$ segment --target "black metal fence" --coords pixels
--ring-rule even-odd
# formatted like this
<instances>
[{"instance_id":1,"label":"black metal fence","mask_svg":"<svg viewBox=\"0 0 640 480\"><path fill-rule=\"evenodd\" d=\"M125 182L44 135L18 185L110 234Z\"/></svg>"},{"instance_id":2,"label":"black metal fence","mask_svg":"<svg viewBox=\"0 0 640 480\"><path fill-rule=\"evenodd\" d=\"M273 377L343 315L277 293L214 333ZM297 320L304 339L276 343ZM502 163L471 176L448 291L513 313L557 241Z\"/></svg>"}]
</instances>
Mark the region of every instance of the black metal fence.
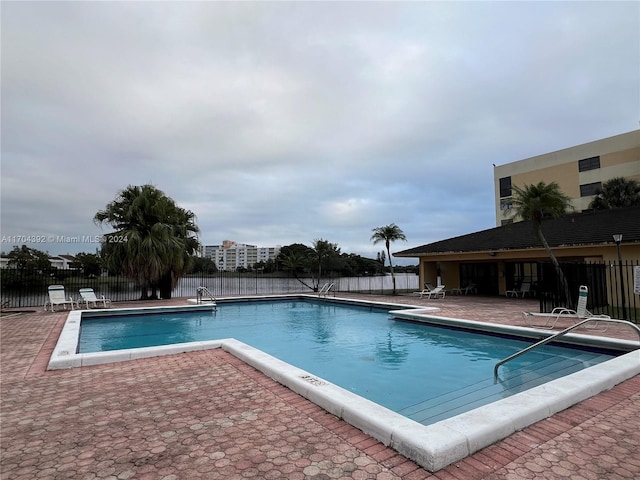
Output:
<instances>
[{"instance_id":1,"label":"black metal fence","mask_svg":"<svg viewBox=\"0 0 640 480\"><path fill-rule=\"evenodd\" d=\"M576 307L580 285L586 285L589 289L587 308L593 313L606 314L619 319L625 319L640 323L640 295L634 292L634 279L640 276L640 260L613 263L597 262L563 263L561 267L569 288L570 300L567 302L553 266L549 263L540 264L538 270L538 280L535 290L540 300L540 312L547 312L558 306ZM62 284L68 295L77 300L79 288L91 288L115 302L138 300L142 294L140 288L130 279L120 276L101 276L86 278L76 269L58 270L44 275L35 271L5 268L0 270L0 293L3 308L15 308L43 306L48 297L47 289L49 285ZM189 275L182 278L172 292L172 297L194 297L197 286L204 286L216 296L297 293L311 293L310 289L293 276L253 273L220 272L212 275ZM332 291L375 294L391 293L393 288L392 279L388 276L327 278L320 281L334 284ZM418 276L414 274L396 274L396 290L401 293L420 290ZM307 285L313 285L312 278L302 278Z\"/></svg>"},{"instance_id":2,"label":"black metal fence","mask_svg":"<svg viewBox=\"0 0 640 480\"><path fill-rule=\"evenodd\" d=\"M129 279L121 276L104 276L84 277L80 271L73 269L64 270L60 269L44 275L35 271L5 268L0 270L2 308L42 307L48 298L48 286L56 284L65 286L66 295L78 300L80 288L93 288L96 293L117 302L138 300L141 296L141 288ZM313 291L294 276L254 273L219 272L215 274L194 274L183 277L172 291L172 297L195 297L196 287L205 286L216 297L240 295L300 293L309 293ZM320 287L325 283L333 283L332 291L377 294L391 293L393 286L391 276L383 276L326 278L321 280ZM418 276L414 274L395 274L397 292L410 292L418 290ZM300 279L309 286L313 286L313 281L310 277Z\"/></svg>"},{"instance_id":3,"label":"black metal fence","mask_svg":"<svg viewBox=\"0 0 640 480\"><path fill-rule=\"evenodd\" d=\"M618 319L625 319L640 324L640 294L634 292L634 281L639 282L640 272L640 260L628 260L620 262L594 262L564 263L560 265L568 285L570 297L568 304L564 299L563 288L554 268L550 263L540 264L537 291L540 302L540 312L548 312L558 306L565 306L574 310L577 304L580 286L585 285L589 288L587 304L587 309L593 314L605 314Z\"/></svg>"}]
</instances>

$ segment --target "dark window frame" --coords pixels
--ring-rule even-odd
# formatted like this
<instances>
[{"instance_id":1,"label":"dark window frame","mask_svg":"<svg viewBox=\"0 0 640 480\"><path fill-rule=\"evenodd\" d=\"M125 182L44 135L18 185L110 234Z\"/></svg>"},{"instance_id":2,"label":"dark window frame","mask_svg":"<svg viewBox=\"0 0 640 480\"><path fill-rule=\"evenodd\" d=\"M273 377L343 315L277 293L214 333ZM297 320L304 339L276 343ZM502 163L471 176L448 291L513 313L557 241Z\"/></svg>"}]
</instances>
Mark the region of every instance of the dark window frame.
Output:
<instances>
[{"instance_id":1,"label":"dark window frame","mask_svg":"<svg viewBox=\"0 0 640 480\"><path fill-rule=\"evenodd\" d=\"M511 197L506 197L508 198L501 198L500 201L500 210L503 211L507 211L512 209L513 207L513 202Z\"/></svg>"},{"instance_id":2,"label":"dark window frame","mask_svg":"<svg viewBox=\"0 0 640 480\"><path fill-rule=\"evenodd\" d=\"M602 189L602 182L595 182L591 183L580 185L580 193L581 197L585 197L595 195Z\"/></svg>"},{"instance_id":3,"label":"dark window frame","mask_svg":"<svg viewBox=\"0 0 640 480\"><path fill-rule=\"evenodd\" d=\"M504 177L499 179L499 186L500 198L503 198L512 196L512 187L511 176L507 177ZM508 186L507 184L508 181Z\"/></svg>"},{"instance_id":4,"label":"dark window frame","mask_svg":"<svg viewBox=\"0 0 640 480\"><path fill-rule=\"evenodd\" d=\"M601 168L600 167L600 156L596 156L580 160L579 160L578 164L579 172L587 171Z\"/></svg>"}]
</instances>

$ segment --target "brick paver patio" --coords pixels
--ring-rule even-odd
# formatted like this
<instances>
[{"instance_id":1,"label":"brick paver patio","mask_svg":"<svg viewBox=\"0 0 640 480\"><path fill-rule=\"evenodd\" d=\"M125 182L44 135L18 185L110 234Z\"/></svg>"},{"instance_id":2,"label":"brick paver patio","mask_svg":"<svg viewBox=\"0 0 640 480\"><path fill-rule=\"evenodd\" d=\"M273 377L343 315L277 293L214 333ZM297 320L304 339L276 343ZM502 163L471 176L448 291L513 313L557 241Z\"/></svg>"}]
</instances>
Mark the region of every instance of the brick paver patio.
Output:
<instances>
[{"instance_id":1,"label":"brick paver patio","mask_svg":"<svg viewBox=\"0 0 640 480\"><path fill-rule=\"evenodd\" d=\"M640 478L640 375L609 390L529 427L461 461L432 474L221 350L212 350L60 371L44 371L67 313L35 312L1 318L0 387L1 451L0 478L5 479L262 479L460 479L617 479ZM537 309L535 301L472 297L448 297L443 301L425 301L412 296L394 297L364 297L368 299L440 306L444 316L522 325L520 311ZM633 333L610 328L606 334L634 340ZM168 303L184 303L183 298Z\"/></svg>"}]
</instances>

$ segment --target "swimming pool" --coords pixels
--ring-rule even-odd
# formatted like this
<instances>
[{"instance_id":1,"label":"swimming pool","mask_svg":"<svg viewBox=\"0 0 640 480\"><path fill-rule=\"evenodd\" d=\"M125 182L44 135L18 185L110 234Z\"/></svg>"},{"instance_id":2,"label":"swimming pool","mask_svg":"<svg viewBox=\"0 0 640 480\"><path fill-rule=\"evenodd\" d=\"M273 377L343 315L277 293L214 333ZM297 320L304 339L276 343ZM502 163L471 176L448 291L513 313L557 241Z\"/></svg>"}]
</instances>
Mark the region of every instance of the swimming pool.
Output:
<instances>
[{"instance_id":1,"label":"swimming pool","mask_svg":"<svg viewBox=\"0 0 640 480\"><path fill-rule=\"evenodd\" d=\"M231 338L241 341L425 425L453 416L613 358L616 352L547 345L509 363L502 373L500 382L494 382L493 369L496 362L528 346L530 342L520 339L403 320L391 320L387 309L297 299L289 301L265 301L224 303L215 311L176 312L141 315L117 315L83 320L81 324L79 352L86 353Z\"/></svg>"},{"instance_id":2,"label":"swimming pool","mask_svg":"<svg viewBox=\"0 0 640 480\"><path fill-rule=\"evenodd\" d=\"M158 347L149 347L94 353L77 353L81 312L71 312L50 363L50 368L63 368L208 348L223 348L283 384L388 445L432 471L437 470L532 423L612 386L640 372L638 352L625 354L581 371L444 420L427 419L425 423L437 422L427 426L421 425L409 418L423 411L432 411L435 407L429 402L447 405L464 394L460 389L405 403L403 417L384 405L386 400L366 400L358 389L370 386L377 381L375 374L359 375L364 381L364 387L338 387L340 380L334 380L331 373L316 373L312 367L293 366L279 351L270 354L248 341L225 338L192 341ZM414 353L406 344L419 344L427 339L453 349L450 330L441 327L423 338L415 333L413 324L389 321L388 311L399 306L386 305L382 314L388 330L374 342L374 350L364 351L360 348L347 349L351 358L359 356L365 361L377 366L376 370L388 370L395 374ZM429 321L452 327L488 330L501 335L532 335L533 329L498 326L460 320L433 317L433 312L405 309L392 312L394 317L412 321L425 321L425 312L431 315ZM313 324L318 351L314 355L329 355L322 348L329 337L339 338L343 341L371 337L368 326L361 323L347 328L342 322ZM299 330L310 304L297 303L297 318L288 320L291 331ZM230 305L221 304L215 316L209 311L207 321L225 328L223 311ZM510 388L508 378L501 374L502 385L486 384L488 390ZM409 388L394 383L394 387L385 391L403 393ZM246 326L248 331L266 331L249 322ZM492 359L486 362L475 360L477 364L485 363L490 371L495 363ZM340 368L332 368L341 373L349 363L343 359ZM434 369L444 370L426 360L422 361ZM271 315L263 312L255 317L263 319ZM604 344L607 348L616 348L615 342ZM400 336L388 335L397 328ZM432 388L435 381L423 380ZM634 348L623 343L622 350ZM94 311L89 314L96 316L104 313ZM442 412L445 419L451 412Z\"/></svg>"}]
</instances>

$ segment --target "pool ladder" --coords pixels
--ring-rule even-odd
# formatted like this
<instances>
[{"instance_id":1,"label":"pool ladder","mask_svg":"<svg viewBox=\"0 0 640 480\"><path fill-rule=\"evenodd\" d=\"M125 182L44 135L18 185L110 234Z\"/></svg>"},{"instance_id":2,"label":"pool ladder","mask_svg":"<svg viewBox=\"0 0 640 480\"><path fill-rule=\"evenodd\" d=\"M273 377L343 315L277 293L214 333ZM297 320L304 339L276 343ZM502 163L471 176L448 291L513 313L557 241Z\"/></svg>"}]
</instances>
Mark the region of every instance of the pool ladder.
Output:
<instances>
[{"instance_id":1,"label":"pool ladder","mask_svg":"<svg viewBox=\"0 0 640 480\"><path fill-rule=\"evenodd\" d=\"M216 307L216 300L212 293L204 286L200 286L196 288L196 304L201 304L204 302L203 299L204 296L206 302L212 304L215 311Z\"/></svg>"},{"instance_id":2,"label":"pool ladder","mask_svg":"<svg viewBox=\"0 0 640 480\"><path fill-rule=\"evenodd\" d=\"M637 332L640 340L640 327L628 321L608 318L596 317L590 317L579 322L563 330L521 350L510 356L497 362L494 368L494 380L497 380L499 367L507 362L520 356L538 347L550 342L563 335L589 322L604 322L617 323L629 326Z\"/></svg>"},{"instance_id":3,"label":"pool ladder","mask_svg":"<svg viewBox=\"0 0 640 480\"><path fill-rule=\"evenodd\" d=\"M330 290L334 289L334 297L335 295L334 283L325 283L320 289L318 292L318 296L321 297L326 297L327 296Z\"/></svg>"}]
</instances>

